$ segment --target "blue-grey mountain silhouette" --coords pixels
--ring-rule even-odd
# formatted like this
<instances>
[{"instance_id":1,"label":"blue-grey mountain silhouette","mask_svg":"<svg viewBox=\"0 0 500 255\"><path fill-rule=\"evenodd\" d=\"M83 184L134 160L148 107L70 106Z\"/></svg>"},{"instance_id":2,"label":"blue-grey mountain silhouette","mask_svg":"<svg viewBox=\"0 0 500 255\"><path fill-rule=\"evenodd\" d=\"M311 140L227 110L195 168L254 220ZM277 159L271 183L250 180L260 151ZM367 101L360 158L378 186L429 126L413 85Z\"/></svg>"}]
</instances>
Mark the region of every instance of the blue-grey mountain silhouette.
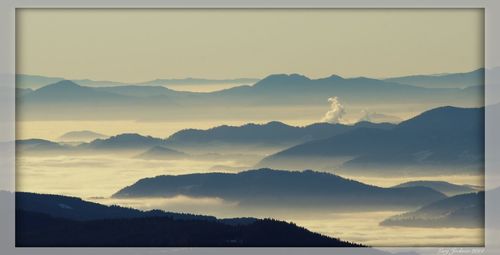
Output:
<instances>
[{"instance_id":1,"label":"blue-grey mountain silhouette","mask_svg":"<svg viewBox=\"0 0 500 255\"><path fill-rule=\"evenodd\" d=\"M161 146L154 146L146 151L146 152L140 154L136 156L136 158L147 159L159 160L180 159L184 159L188 157L189 157L189 155L183 152L171 149Z\"/></svg>"},{"instance_id":2,"label":"blue-grey mountain silhouette","mask_svg":"<svg viewBox=\"0 0 500 255\"><path fill-rule=\"evenodd\" d=\"M150 148L156 146L160 146L165 144L165 141L162 139L149 136L144 136L134 133L127 133L110 137L106 139L97 139L89 143L82 144L78 147L82 149L101 150L142 150L146 148Z\"/></svg>"},{"instance_id":3,"label":"blue-grey mountain silhouette","mask_svg":"<svg viewBox=\"0 0 500 255\"><path fill-rule=\"evenodd\" d=\"M429 75L416 75L400 77L395 77L386 79L384 80L388 81L429 88L464 88L474 86L481 86L484 90L485 68L481 68L470 72L460 73L452 73Z\"/></svg>"},{"instance_id":4,"label":"blue-grey mountain silhouette","mask_svg":"<svg viewBox=\"0 0 500 255\"><path fill-rule=\"evenodd\" d=\"M52 153L59 153L66 152L71 147L64 145L58 143L42 139L27 139L25 140L16 140L15 144L17 153L41 154Z\"/></svg>"},{"instance_id":5,"label":"blue-grey mountain silhouette","mask_svg":"<svg viewBox=\"0 0 500 255\"><path fill-rule=\"evenodd\" d=\"M57 139L60 141L69 141L84 142L93 141L91 140L101 139L109 137L109 136L91 131L87 130L83 130L79 131L71 131L64 134Z\"/></svg>"},{"instance_id":6,"label":"blue-grey mountain silhouette","mask_svg":"<svg viewBox=\"0 0 500 255\"><path fill-rule=\"evenodd\" d=\"M181 148L194 146L198 147L214 147L228 145L229 147L234 146L249 146L280 147L294 145L313 140L326 138L352 130L359 127L366 127L386 129L392 128L394 124L384 123L377 124L366 122L362 122L352 125L321 123L317 123L302 127L290 126L278 121L273 121L265 124L255 124L251 123L240 126L220 126L205 130L187 129L179 131L167 138L166 143L172 146Z\"/></svg>"},{"instance_id":7,"label":"blue-grey mountain silhouette","mask_svg":"<svg viewBox=\"0 0 500 255\"><path fill-rule=\"evenodd\" d=\"M394 128L387 130L369 128L352 130L352 131L325 139L308 142L287 149L265 158L257 165L263 167L284 167L330 169L335 166L329 161L336 158L345 159L337 165L339 171L353 172L360 171L365 174L380 175L397 172L412 175L441 174L448 170L455 173L481 173L484 165L484 108L470 108L440 107L423 113L399 124ZM442 170L436 170L437 166Z\"/></svg>"},{"instance_id":8,"label":"blue-grey mountain silhouette","mask_svg":"<svg viewBox=\"0 0 500 255\"><path fill-rule=\"evenodd\" d=\"M209 173L203 174L167 175L141 179L132 185L124 188L112 196L116 198L143 197L173 197L179 195L194 197L216 197L231 201L236 201L243 207L248 206L252 207L259 206L304 209L308 208L316 210L326 209L333 210L349 210L353 208L414 208L447 197L443 194L430 188L422 187L394 188L382 188L347 179L328 173L316 172L309 170L300 172L265 169L240 172L236 174L228 173Z\"/></svg>"},{"instance_id":9,"label":"blue-grey mountain silhouette","mask_svg":"<svg viewBox=\"0 0 500 255\"><path fill-rule=\"evenodd\" d=\"M198 118L205 118L212 119L219 116L215 110L223 106L227 114L238 114L242 108L252 109L256 106L312 106L317 107L323 105L327 98L334 95L340 98L349 106L369 105L375 108L390 105L412 104L415 109L426 109L444 104L468 107L475 107L484 105L482 89L467 90L455 88L425 88L381 80L366 78L343 78L335 75L320 79L313 79L297 74L288 75L275 73L251 85L240 86L218 91L205 93L197 92L181 92L157 86L128 85L103 87L90 87L79 85L75 82L63 80L40 88L32 92L19 96L23 112L19 117L25 119L35 119L39 118L50 119L74 119L76 115L80 119L134 119L138 120L155 119L170 119L182 113ZM127 111L116 113L116 109L132 105L137 106Z\"/></svg>"},{"instance_id":10,"label":"blue-grey mountain silhouette","mask_svg":"<svg viewBox=\"0 0 500 255\"><path fill-rule=\"evenodd\" d=\"M394 186L395 188L404 187L412 187L419 186L431 188L440 192L448 196L452 196L460 194L470 193L473 192L478 191L479 187L475 187L470 185L459 185L443 181L433 181L424 180L420 181L413 181L407 182Z\"/></svg>"},{"instance_id":11,"label":"blue-grey mountain silhouette","mask_svg":"<svg viewBox=\"0 0 500 255\"><path fill-rule=\"evenodd\" d=\"M484 228L484 222L485 202L484 192L478 192L458 195L434 202L417 210L399 215L393 216L380 223L381 225L388 226L426 227L433 228L449 227L466 228Z\"/></svg>"}]
</instances>

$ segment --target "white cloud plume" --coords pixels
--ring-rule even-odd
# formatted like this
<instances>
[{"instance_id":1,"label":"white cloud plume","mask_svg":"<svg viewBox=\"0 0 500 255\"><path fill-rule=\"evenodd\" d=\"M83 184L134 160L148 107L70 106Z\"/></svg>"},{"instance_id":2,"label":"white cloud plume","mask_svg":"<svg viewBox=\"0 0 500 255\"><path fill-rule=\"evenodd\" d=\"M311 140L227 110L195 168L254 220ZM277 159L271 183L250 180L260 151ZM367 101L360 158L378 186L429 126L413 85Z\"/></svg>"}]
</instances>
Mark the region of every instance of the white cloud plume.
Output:
<instances>
[{"instance_id":1,"label":"white cloud plume","mask_svg":"<svg viewBox=\"0 0 500 255\"><path fill-rule=\"evenodd\" d=\"M331 97L327 99L330 104L330 110L327 111L321 121L330 123L335 124L344 122L343 117L344 116L346 112L344 107L340 102L338 97Z\"/></svg>"}]
</instances>

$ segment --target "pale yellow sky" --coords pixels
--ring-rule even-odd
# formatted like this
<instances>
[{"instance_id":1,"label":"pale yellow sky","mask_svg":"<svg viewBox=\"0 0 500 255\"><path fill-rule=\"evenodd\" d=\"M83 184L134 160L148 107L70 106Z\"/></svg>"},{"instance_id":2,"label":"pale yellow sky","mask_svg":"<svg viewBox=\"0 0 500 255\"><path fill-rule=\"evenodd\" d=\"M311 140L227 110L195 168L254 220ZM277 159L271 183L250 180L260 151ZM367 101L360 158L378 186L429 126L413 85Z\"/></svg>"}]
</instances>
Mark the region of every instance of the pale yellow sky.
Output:
<instances>
[{"instance_id":1,"label":"pale yellow sky","mask_svg":"<svg viewBox=\"0 0 500 255\"><path fill-rule=\"evenodd\" d=\"M383 77L431 73L464 72L483 67L483 11L479 9L391 9L368 10L364 9L305 9L301 10L217 9L55 9L17 9L17 73L51 76L60 76L71 79L110 80L128 82L137 82L161 78L203 77L216 79L247 77L261 78L274 73L299 73L315 78L336 74L347 77L358 76Z\"/></svg>"}]
</instances>

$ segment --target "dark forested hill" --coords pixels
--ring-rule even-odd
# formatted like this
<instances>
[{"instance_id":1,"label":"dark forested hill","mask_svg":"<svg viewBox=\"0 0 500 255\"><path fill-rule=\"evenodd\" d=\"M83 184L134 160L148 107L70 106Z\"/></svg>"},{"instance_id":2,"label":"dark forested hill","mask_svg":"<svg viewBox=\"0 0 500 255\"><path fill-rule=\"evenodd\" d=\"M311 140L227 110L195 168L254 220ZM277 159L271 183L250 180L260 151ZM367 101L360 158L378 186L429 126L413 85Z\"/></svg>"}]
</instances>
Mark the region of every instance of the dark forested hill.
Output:
<instances>
[{"instance_id":1,"label":"dark forested hill","mask_svg":"<svg viewBox=\"0 0 500 255\"><path fill-rule=\"evenodd\" d=\"M196 197L217 197L232 201L238 201L240 206L254 207L259 206L289 208L312 208L316 209L327 208L331 210L349 210L353 208L377 209L384 208L413 208L445 198L443 194L432 189L424 187L394 188L382 188L347 179L328 173L316 172L309 170L300 172L296 171L286 171L266 169L244 171L236 174L228 173L211 173L179 175L175 176L169 175L142 179L130 186L123 188L112 196L116 198L139 197L170 197L181 195Z\"/></svg>"},{"instance_id":2,"label":"dark forested hill","mask_svg":"<svg viewBox=\"0 0 500 255\"><path fill-rule=\"evenodd\" d=\"M311 232L294 224L269 219L257 220L249 224L241 225L229 225L214 221L192 220L177 220L167 217L160 217L125 219L115 219L84 221L78 221L56 218L43 214L18 210L16 214L16 247L23 247L354 247L359 245Z\"/></svg>"},{"instance_id":3,"label":"dark forested hill","mask_svg":"<svg viewBox=\"0 0 500 255\"><path fill-rule=\"evenodd\" d=\"M288 246L299 247L303 246L338 247L350 247L359 245L311 232L294 224L270 219L241 218L221 219L209 216L165 212L158 210L144 212L139 210L114 206L107 206L82 200L78 198L54 195L17 192L15 196L16 202L16 246L21 247L198 247L202 246L211 247L253 247L257 246L284 247ZM8 193L0 193L3 201L13 194Z\"/></svg>"}]
</instances>

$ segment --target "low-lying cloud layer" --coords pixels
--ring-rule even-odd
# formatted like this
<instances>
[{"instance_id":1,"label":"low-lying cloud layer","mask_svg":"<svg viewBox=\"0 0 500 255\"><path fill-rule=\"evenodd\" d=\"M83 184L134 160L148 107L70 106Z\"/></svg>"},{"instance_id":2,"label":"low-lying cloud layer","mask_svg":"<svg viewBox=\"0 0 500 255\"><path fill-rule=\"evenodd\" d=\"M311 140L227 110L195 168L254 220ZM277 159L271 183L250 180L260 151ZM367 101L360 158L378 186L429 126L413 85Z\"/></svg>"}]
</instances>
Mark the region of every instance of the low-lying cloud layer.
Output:
<instances>
[{"instance_id":1,"label":"low-lying cloud layer","mask_svg":"<svg viewBox=\"0 0 500 255\"><path fill-rule=\"evenodd\" d=\"M398 123L402 121L402 119L396 116L394 116L373 112L368 111L363 109L362 113L362 117L358 120L361 121L367 121L375 123L381 123L385 122L392 123Z\"/></svg>"}]
</instances>

